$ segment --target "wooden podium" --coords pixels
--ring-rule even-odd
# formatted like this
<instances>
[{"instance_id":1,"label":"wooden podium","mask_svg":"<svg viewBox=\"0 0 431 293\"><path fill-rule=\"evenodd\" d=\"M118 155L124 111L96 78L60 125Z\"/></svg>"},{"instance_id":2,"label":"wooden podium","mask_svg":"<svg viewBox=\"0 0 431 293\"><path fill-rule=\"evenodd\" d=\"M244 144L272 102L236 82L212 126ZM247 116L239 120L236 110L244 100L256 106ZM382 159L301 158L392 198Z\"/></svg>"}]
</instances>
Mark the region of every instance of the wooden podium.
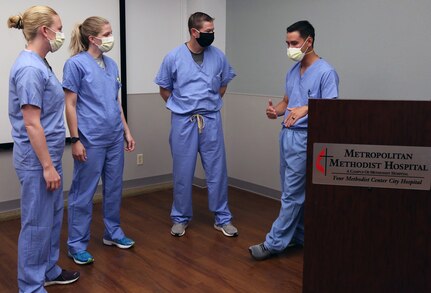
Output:
<instances>
[{"instance_id":1,"label":"wooden podium","mask_svg":"<svg viewBox=\"0 0 431 293\"><path fill-rule=\"evenodd\" d=\"M318 143L431 147L431 101L385 101L363 100L310 100L307 160L307 183L304 215L305 231L303 292L324 293L370 293L431 292L431 191L403 189L313 184L313 144Z\"/></svg>"}]
</instances>

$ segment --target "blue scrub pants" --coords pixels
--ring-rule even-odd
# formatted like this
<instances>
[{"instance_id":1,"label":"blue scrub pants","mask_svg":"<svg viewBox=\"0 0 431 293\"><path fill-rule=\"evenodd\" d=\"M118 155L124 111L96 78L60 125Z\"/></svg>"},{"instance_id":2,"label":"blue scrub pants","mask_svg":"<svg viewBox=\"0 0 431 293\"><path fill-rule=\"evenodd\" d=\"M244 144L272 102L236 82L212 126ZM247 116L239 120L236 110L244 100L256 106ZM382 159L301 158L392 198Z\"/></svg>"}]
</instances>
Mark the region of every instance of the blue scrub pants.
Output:
<instances>
[{"instance_id":1,"label":"blue scrub pants","mask_svg":"<svg viewBox=\"0 0 431 293\"><path fill-rule=\"evenodd\" d=\"M289 244L292 240L302 244L304 241L304 231L303 208L305 197L306 171L307 130L308 129L298 130L293 130L286 128L282 128L280 135L280 174L282 187L281 206L278 218L274 222L270 231L266 236L264 244L266 248L275 253L283 251Z\"/></svg>"},{"instance_id":2,"label":"blue scrub pants","mask_svg":"<svg viewBox=\"0 0 431 293\"><path fill-rule=\"evenodd\" d=\"M21 229L18 241L18 282L19 292L48 292L43 288L45 280L52 280L56 278L60 275L62 270L57 264L59 257L60 235L63 216L63 186L52 192L47 190L46 186L46 182L43 176L43 170L20 170L16 170L21 186ZM58 173L63 180L62 166L55 166Z\"/></svg>"},{"instance_id":3,"label":"blue scrub pants","mask_svg":"<svg viewBox=\"0 0 431 293\"><path fill-rule=\"evenodd\" d=\"M120 211L122 195L122 186L124 163L124 142L122 138L119 142L107 147L86 147L87 157L86 162L74 161L74 169L72 185L68 197L68 248L70 253L76 253L86 250L90 239L90 225L92 217L93 199L100 178L102 178L103 188L103 214L105 227L104 238L110 240L126 237L120 226Z\"/></svg>"},{"instance_id":4,"label":"blue scrub pants","mask_svg":"<svg viewBox=\"0 0 431 293\"><path fill-rule=\"evenodd\" d=\"M171 218L174 223L186 223L190 221L193 215L192 206L192 186L198 151L200 155L203 167L205 171L208 190L208 198L209 210L215 214L215 224L222 225L229 223L232 217L231 213L228 207L228 192L226 160L221 115L219 111L203 115L205 124L201 133L199 133L197 120L191 120L191 115L179 115L172 112L171 121L170 143L173 160L173 179L174 183L173 202L171 213Z\"/></svg>"}]
</instances>

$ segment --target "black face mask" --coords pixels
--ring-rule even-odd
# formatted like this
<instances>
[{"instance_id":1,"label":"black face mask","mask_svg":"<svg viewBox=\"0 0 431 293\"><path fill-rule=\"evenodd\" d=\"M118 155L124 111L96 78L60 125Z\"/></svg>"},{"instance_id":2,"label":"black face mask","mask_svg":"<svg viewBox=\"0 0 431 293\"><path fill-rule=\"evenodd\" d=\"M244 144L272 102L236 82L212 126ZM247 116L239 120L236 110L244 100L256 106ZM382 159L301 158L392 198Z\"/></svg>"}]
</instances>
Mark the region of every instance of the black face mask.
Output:
<instances>
[{"instance_id":1,"label":"black face mask","mask_svg":"<svg viewBox=\"0 0 431 293\"><path fill-rule=\"evenodd\" d=\"M200 32L200 37L196 39L198 43L201 47L207 47L211 45L213 43L214 39L214 33L215 32L209 33Z\"/></svg>"}]
</instances>

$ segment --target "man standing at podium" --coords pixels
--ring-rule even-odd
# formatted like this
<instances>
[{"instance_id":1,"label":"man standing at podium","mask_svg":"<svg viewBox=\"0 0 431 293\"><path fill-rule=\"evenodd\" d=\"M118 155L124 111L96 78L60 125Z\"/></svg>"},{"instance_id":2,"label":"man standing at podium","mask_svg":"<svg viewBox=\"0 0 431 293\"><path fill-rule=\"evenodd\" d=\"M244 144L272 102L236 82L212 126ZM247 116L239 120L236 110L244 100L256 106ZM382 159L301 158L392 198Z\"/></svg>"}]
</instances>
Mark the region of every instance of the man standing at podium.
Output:
<instances>
[{"instance_id":1,"label":"man standing at podium","mask_svg":"<svg viewBox=\"0 0 431 293\"><path fill-rule=\"evenodd\" d=\"M282 191L280 212L264 242L249 247L250 253L255 260L264 260L275 254L283 252L287 247L295 245L303 245L304 239L303 210L305 196L307 135L308 119L308 99L333 99L338 97L338 88L339 80L335 69L323 59L318 56L314 50L315 31L312 25L307 21L299 21L288 27L286 36L287 50L287 56L296 62L286 75L286 89L284 99L273 107L271 99L266 110L266 114L269 119L275 119L279 116L284 116L281 132L279 137L280 149L280 171Z\"/></svg>"}]
</instances>

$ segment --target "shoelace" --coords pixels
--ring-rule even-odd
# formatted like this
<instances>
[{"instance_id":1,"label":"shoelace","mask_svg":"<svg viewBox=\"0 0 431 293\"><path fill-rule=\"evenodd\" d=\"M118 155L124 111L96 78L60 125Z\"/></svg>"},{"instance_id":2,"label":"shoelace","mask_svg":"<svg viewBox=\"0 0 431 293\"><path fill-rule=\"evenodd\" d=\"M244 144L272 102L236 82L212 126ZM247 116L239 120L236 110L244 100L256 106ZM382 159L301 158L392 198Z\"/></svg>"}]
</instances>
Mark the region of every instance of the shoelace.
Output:
<instances>
[{"instance_id":1,"label":"shoelace","mask_svg":"<svg viewBox=\"0 0 431 293\"><path fill-rule=\"evenodd\" d=\"M198 114L195 114L190 117L190 121L194 122L195 120L197 121L199 133L202 133L203 128L205 127L205 123L204 118L202 115Z\"/></svg>"}]
</instances>

